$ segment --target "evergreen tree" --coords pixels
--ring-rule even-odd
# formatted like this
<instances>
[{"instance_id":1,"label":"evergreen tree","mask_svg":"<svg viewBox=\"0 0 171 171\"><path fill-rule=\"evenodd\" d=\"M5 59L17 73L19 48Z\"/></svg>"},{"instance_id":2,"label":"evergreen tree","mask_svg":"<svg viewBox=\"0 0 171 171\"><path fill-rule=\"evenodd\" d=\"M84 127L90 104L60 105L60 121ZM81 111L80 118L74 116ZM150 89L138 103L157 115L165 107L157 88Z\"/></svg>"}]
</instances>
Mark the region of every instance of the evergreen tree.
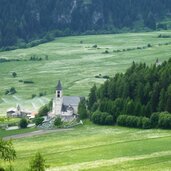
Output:
<instances>
[{"instance_id":1,"label":"evergreen tree","mask_svg":"<svg viewBox=\"0 0 171 171\"><path fill-rule=\"evenodd\" d=\"M97 89L95 84L91 89L90 92L88 100L88 108L90 111L92 107L97 100L97 91L96 93Z\"/></svg>"},{"instance_id":2,"label":"evergreen tree","mask_svg":"<svg viewBox=\"0 0 171 171\"><path fill-rule=\"evenodd\" d=\"M160 93L159 103L158 110L159 112L160 110L160 112L165 110L166 103L165 96L165 91L163 88Z\"/></svg>"},{"instance_id":3,"label":"evergreen tree","mask_svg":"<svg viewBox=\"0 0 171 171\"><path fill-rule=\"evenodd\" d=\"M84 119L88 118L88 116L86 106L86 101L85 100L81 100L78 107L78 112L80 119Z\"/></svg>"},{"instance_id":4,"label":"evergreen tree","mask_svg":"<svg viewBox=\"0 0 171 171\"><path fill-rule=\"evenodd\" d=\"M167 111L171 113L171 83L169 87L168 86L167 94L167 98L166 107L166 111Z\"/></svg>"},{"instance_id":5,"label":"evergreen tree","mask_svg":"<svg viewBox=\"0 0 171 171\"><path fill-rule=\"evenodd\" d=\"M42 155L38 152L39 153L36 153L35 157L31 160L30 165L30 171L45 171L45 161Z\"/></svg>"}]
</instances>

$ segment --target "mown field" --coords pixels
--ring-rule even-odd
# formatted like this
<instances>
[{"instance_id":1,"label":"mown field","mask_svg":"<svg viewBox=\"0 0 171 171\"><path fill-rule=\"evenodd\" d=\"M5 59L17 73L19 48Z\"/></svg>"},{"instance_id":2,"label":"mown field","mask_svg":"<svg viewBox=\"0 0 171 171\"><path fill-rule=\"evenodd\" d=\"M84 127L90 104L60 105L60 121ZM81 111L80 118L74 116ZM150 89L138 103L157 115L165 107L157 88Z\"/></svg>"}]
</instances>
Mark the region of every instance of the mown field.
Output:
<instances>
[{"instance_id":1,"label":"mown field","mask_svg":"<svg viewBox=\"0 0 171 171\"><path fill-rule=\"evenodd\" d=\"M171 38L158 38L159 34L171 35L171 31L163 31L161 32L137 33L132 33L113 35L103 35L81 36L58 38L54 41L31 48L27 49L21 49L5 52L0 52L0 58L15 59L21 59L18 61L0 63L0 115L4 115L8 108L17 106L15 104L20 104L22 108L25 108L34 111L38 110L39 107L48 102L53 96L54 90L59 78L62 82L64 90L64 95L74 95L87 96L90 88L95 83L98 85L104 82L105 79L94 77L100 74L103 76L107 75L112 77L116 72L123 72L130 66L133 61L138 62L145 62L149 65L155 63L157 58L161 61L168 60L171 56L171 51L170 53L171 44L167 45L165 44L171 42ZM15 87L17 93L14 95L5 95L5 91L12 87ZM43 59L40 61L30 61L30 56L35 56ZM34 82L34 84L25 84L18 80L30 80ZM10 74L15 71L18 77L14 78ZM46 96L40 98L38 93L46 93ZM32 99L32 94L37 94L36 98ZM145 48L148 44L149 44L153 47ZM113 51L121 50L123 52L113 52ZM133 50L127 50L123 51L123 49L135 49ZM44 58L48 54L48 60ZM92 47L97 44L97 48ZM141 49L137 49L138 46ZM103 52L107 51L107 53Z\"/></svg>"},{"instance_id":2,"label":"mown field","mask_svg":"<svg viewBox=\"0 0 171 171\"><path fill-rule=\"evenodd\" d=\"M110 170L118 171L122 170L129 171L165 171L169 171L171 166L171 146L169 145L171 141L171 132L168 130L144 130L110 126L98 126L88 123L70 131L58 132L30 138L26 138L15 140L13 141L15 148L17 152L17 158L13 165L16 171L23 171L28 169L29 161L38 150L44 157L48 166L49 166L48 171L76 171L80 170L103 171L112 171Z\"/></svg>"}]
</instances>

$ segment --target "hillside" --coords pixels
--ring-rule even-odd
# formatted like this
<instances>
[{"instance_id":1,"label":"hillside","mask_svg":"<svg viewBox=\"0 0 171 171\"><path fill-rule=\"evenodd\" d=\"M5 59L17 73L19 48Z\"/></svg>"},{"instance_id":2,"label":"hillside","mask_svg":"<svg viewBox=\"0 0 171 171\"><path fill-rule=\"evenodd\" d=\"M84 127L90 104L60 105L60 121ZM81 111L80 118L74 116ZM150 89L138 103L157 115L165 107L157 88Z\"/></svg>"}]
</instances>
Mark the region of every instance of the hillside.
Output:
<instances>
[{"instance_id":1,"label":"hillside","mask_svg":"<svg viewBox=\"0 0 171 171\"><path fill-rule=\"evenodd\" d=\"M40 42L45 42L51 40L55 37L67 35L77 34L86 33L84 34L101 33L116 33L122 31L135 31L153 29L151 30L160 29L166 29L171 27L170 19L171 17L171 5L170 0L107 0L61 0L17 0L13 1L9 0L0 0L0 48L14 45L20 47L33 46L25 44L36 39L44 39Z\"/></svg>"},{"instance_id":2,"label":"hillside","mask_svg":"<svg viewBox=\"0 0 171 171\"><path fill-rule=\"evenodd\" d=\"M53 97L56 84L59 79L61 80L64 88L64 95L76 95L87 96L91 87L92 87L95 82L97 86L105 81L104 76L108 76L113 77L118 72L125 72L127 68L131 65L133 61L138 62L145 62L149 65L154 64L157 58L161 62L170 58L171 38L159 38L159 34L166 35L171 35L171 31L161 31L159 32L137 33L90 36L75 36L62 38L58 38L51 42L34 47L25 49L21 49L5 52L0 52L0 59L5 58L9 62L0 62L0 76L1 80L0 99L0 115L5 114L6 110L11 107L15 107L18 104L27 109L36 110L41 106L49 101ZM12 87L16 89L17 93L12 95L5 95L6 91ZM17 72L17 77L13 78L12 72ZM33 81L33 84L24 83L24 81ZM40 97L40 93L47 94L44 96ZM150 43L151 47L148 47Z\"/></svg>"}]
</instances>

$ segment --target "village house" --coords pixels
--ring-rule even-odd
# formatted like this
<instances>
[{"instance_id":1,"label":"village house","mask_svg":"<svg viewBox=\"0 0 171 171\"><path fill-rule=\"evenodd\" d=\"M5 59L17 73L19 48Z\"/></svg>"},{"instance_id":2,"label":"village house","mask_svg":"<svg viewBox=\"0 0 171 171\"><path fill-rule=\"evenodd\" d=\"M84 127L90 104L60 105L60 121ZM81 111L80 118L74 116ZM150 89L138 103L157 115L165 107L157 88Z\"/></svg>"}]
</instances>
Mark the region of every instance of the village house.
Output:
<instances>
[{"instance_id":1,"label":"village house","mask_svg":"<svg viewBox=\"0 0 171 171\"><path fill-rule=\"evenodd\" d=\"M30 119L34 118L34 117L31 111L27 111L23 109L21 109L20 105L17 105L16 108L11 108L7 110L7 117L20 118L24 117L28 117Z\"/></svg>"}]
</instances>

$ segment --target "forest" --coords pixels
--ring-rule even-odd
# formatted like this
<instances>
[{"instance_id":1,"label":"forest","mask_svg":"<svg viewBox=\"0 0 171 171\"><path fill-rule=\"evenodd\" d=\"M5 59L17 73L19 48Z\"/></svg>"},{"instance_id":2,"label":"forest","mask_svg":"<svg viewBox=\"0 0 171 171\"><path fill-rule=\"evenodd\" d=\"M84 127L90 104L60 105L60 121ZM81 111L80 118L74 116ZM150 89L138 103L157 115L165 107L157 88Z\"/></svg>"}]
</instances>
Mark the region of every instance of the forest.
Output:
<instances>
[{"instance_id":1,"label":"forest","mask_svg":"<svg viewBox=\"0 0 171 171\"><path fill-rule=\"evenodd\" d=\"M124 73L119 73L115 75L115 77L108 80L102 85L98 89L95 84L91 89L89 96L88 103L88 108L90 112L90 116L91 120L95 123L104 125L117 123L119 125L133 127L148 128L152 127L171 128L171 64L171 58L166 63L166 61L160 64L159 62L150 66L149 66L144 63L137 63L133 62L131 67Z\"/></svg>"},{"instance_id":2,"label":"forest","mask_svg":"<svg viewBox=\"0 0 171 171\"><path fill-rule=\"evenodd\" d=\"M31 47L51 40L55 37L71 35L88 34L113 33L132 31L144 31L160 29L166 29L171 27L167 22L162 22L171 17L170 11L171 7L170 0L99 0L50 0L2 0L0 2L0 46L1 50L7 50L14 49L18 47L22 48Z\"/></svg>"}]
</instances>

